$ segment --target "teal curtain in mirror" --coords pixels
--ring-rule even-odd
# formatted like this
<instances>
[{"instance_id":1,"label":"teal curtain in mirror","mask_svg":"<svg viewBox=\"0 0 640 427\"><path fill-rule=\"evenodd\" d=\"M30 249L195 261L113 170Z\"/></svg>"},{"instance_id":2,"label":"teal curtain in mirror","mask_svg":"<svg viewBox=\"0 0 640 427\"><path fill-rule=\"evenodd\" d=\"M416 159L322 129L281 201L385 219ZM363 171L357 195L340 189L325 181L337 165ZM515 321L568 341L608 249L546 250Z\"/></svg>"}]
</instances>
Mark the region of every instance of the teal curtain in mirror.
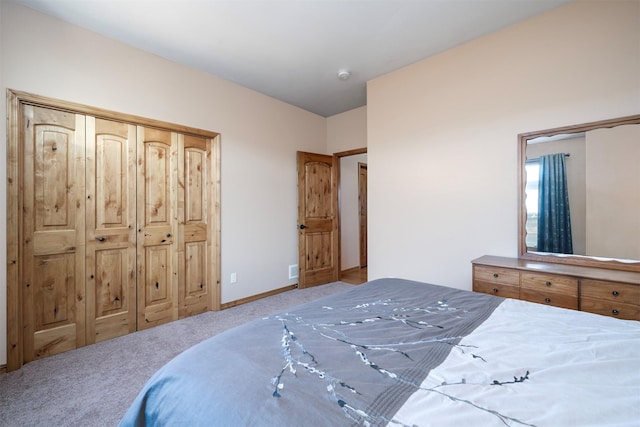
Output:
<instances>
[{"instance_id":1,"label":"teal curtain in mirror","mask_svg":"<svg viewBox=\"0 0 640 427\"><path fill-rule=\"evenodd\" d=\"M540 157L538 232L537 250L541 252L547 252L567 254L573 254L568 188L566 176L566 154L552 154Z\"/></svg>"}]
</instances>

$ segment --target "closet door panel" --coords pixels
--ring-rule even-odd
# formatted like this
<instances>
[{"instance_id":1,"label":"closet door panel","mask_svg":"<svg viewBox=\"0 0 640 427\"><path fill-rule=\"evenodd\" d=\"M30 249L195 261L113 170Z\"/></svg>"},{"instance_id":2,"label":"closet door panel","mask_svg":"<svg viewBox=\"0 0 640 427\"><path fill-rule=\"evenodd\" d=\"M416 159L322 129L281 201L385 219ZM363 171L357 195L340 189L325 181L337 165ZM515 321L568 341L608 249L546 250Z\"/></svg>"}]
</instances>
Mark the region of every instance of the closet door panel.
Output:
<instances>
[{"instance_id":1,"label":"closet door panel","mask_svg":"<svg viewBox=\"0 0 640 427\"><path fill-rule=\"evenodd\" d=\"M36 256L33 287L34 295L34 309L33 316L35 332L33 336L34 346L35 359L73 349L78 346L76 338L76 317L73 311L75 307L75 253L62 253L61 254Z\"/></svg>"},{"instance_id":2,"label":"closet door panel","mask_svg":"<svg viewBox=\"0 0 640 427\"><path fill-rule=\"evenodd\" d=\"M136 229L136 126L124 123L87 117L87 279L87 343L95 343L136 331Z\"/></svg>"},{"instance_id":3,"label":"closet door panel","mask_svg":"<svg viewBox=\"0 0 640 427\"><path fill-rule=\"evenodd\" d=\"M171 132L147 128L138 127L138 168L137 172L138 200L138 237L137 241L138 269L138 329L143 329L167 322L178 318L178 300L177 290L178 276L177 253L177 241L175 237L177 230L177 158L177 135Z\"/></svg>"},{"instance_id":4,"label":"closet door panel","mask_svg":"<svg viewBox=\"0 0 640 427\"><path fill-rule=\"evenodd\" d=\"M94 323L94 333L87 337L88 342L93 336L93 342L97 342L123 335L135 331L135 274L131 274L131 267L132 263L128 248L117 248L115 249L104 249L95 251L93 268L95 272L95 286L92 293L96 297L92 307L95 311L92 319Z\"/></svg>"},{"instance_id":5,"label":"closet door panel","mask_svg":"<svg viewBox=\"0 0 640 427\"><path fill-rule=\"evenodd\" d=\"M84 116L44 108L25 105L23 109L23 185L22 254L24 258L23 279L23 324L24 360L28 361L82 346L85 342L84 301L85 297L84 278L84 194L85 190L84 181L85 166L84 159Z\"/></svg>"},{"instance_id":6,"label":"closet door panel","mask_svg":"<svg viewBox=\"0 0 640 427\"><path fill-rule=\"evenodd\" d=\"M178 195L179 217L179 268L180 272L179 291L179 314L181 318L210 310L212 306L212 274L213 262L210 258L212 253L211 244L212 237L211 216L212 183L211 140L205 138L186 135L180 135L179 140L179 161L178 174L179 178Z\"/></svg>"}]
</instances>

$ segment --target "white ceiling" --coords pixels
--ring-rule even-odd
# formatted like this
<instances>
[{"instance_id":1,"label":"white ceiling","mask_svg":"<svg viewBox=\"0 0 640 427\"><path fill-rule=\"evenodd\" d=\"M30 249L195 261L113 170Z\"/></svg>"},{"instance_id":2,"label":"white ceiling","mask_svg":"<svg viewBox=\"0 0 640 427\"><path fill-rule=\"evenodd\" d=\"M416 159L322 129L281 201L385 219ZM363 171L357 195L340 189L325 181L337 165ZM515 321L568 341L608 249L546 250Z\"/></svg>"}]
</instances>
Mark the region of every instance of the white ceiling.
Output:
<instances>
[{"instance_id":1,"label":"white ceiling","mask_svg":"<svg viewBox=\"0 0 640 427\"><path fill-rule=\"evenodd\" d=\"M366 105L366 81L567 3L572 0L12 0L29 7L179 63L201 70L326 117ZM344 82L337 78L338 70L349 70L352 76Z\"/></svg>"}]
</instances>

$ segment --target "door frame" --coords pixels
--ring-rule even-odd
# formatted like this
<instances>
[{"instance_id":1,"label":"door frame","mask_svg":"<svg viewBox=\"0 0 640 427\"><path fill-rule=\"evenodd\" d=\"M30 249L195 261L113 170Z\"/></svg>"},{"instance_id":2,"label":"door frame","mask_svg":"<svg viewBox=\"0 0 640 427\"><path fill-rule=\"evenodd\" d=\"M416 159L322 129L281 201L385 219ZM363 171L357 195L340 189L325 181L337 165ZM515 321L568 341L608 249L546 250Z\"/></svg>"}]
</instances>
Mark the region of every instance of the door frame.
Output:
<instances>
[{"instance_id":1,"label":"door frame","mask_svg":"<svg viewBox=\"0 0 640 427\"><path fill-rule=\"evenodd\" d=\"M360 269L367 267L368 263L368 208L367 204L368 196L368 163L358 162L358 209L359 251L359 265ZM364 197L364 205L362 202ZM364 172L364 179L363 176L363 170Z\"/></svg>"},{"instance_id":2,"label":"door frame","mask_svg":"<svg viewBox=\"0 0 640 427\"><path fill-rule=\"evenodd\" d=\"M7 102L7 201L6 234L7 268L6 273L7 347L7 372L19 369L23 364L23 316L22 309L23 299L21 281L22 258L21 247L23 217L20 213L23 205L21 175L23 154L21 144L21 115L22 105L32 105L87 115L99 118L115 120L209 138L213 141L211 165L214 169L213 186L211 197L214 211L212 253L210 259L214 264L212 282L214 286L212 290L212 310L220 310L221 281L220 276L221 261L220 174L220 137L219 133L118 112L42 96L7 88L6 92Z\"/></svg>"},{"instance_id":3,"label":"door frame","mask_svg":"<svg viewBox=\"0 0 640 427\"><path fill-rule=\"evenodd\" d=\"M337 258L338 270L338 280L341 280L342 273L341 262L341 254L342 250L341 245L342 228L340 219L341 217L341 200L339 195L340 189L341 163L340 158L367 153L367 147L360 148L333 153L334 161L336 165L335 169L336 177L335 177L338 189L336 196L338 199L337 207L338 206L337 218L338 224L338 244L334 254Z\"/></svg>"}]
</instances>

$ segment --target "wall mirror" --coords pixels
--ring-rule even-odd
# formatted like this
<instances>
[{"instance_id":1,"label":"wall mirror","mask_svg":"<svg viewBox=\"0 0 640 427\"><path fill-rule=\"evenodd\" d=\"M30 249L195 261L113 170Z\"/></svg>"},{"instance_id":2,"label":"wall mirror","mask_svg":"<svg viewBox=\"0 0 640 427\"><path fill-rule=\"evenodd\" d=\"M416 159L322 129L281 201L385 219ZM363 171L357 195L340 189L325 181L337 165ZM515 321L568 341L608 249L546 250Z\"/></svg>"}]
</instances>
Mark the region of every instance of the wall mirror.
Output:
<instances>
[{"instance_id":1,"label":"wall mirror","mask_svg":"<svg viewBox=\"0 0 640 427\"><path fill-rule=\"evenodd\" d=\"M519 134L519 212L518 231L519 258L525 259L582 266L588 266L640 272L640 115L626 117Z\"/></svg>"}]
</instances>

